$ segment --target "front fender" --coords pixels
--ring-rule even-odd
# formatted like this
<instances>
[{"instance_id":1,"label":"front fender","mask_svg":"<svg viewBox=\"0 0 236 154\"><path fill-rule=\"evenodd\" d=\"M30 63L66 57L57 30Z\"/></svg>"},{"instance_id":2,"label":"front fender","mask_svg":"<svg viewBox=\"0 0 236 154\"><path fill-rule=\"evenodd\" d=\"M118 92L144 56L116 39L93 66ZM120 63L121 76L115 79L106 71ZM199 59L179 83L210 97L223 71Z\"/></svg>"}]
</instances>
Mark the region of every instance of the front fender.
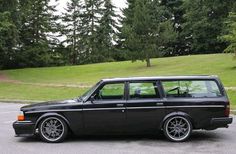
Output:
<instances>
[{"instance_id":1,"label":"front fender","mask_svg":"<svg viewBox=\"0 0 236 154\"><path fill-rule=\"evenodd\" d=\"M35 124L35 129L39 127L38 126L41 120L48 117L55 116L63 119L70 128L70 123L69 122L63 115L56 113L46 113L42 115L41 115L37 120Z\"/></svg>"}]
</instances>

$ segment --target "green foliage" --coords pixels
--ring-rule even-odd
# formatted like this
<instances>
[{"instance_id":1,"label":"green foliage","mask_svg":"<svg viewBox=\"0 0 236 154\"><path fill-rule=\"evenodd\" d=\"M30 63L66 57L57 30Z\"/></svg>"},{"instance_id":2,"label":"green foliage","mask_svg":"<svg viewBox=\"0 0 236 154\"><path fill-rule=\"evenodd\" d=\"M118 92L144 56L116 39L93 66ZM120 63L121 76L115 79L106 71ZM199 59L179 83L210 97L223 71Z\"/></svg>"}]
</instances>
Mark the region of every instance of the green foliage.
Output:
<instances>
[{"instance_id":1,"label":"green foliage","mask_svg":"<svg viewBox=\"0 0 236 154\"><path fill-rule=\"evenodd\" d=\"M18 2L17 0L10 0L8 1L0 0L0 69L3 68L9 68L14 67L14 65L16 61L18 50L17 46L19 42L18 35L18 29L19 19L17 14Z\"/></svg>"},{"instance_id":2,"label":"green foliage","mask_svg":"<svg viewBox=\"0 0 236 154\"><path fill-rule=\"evenodd\" d=\"M82 25L81 25L82 5L80 0L71 0L71 1L67 3L66 13L64 13L62 19L64 23L64 25L62 25L62 35L64 35L66 36L66 40L62 43L66 43L67 48L69 53L67 54L69 61L70 64L75 64L73 65L80 63L80 59L82 59L81 55L82 49L81 34Z\"/></svg>"},{"instance_id":3,"label":"green foliage","mask_svg":"<svg viewBox=\"0 0 236 154\"><path fill-rule=\"evenodd\" d=\"M224 35L219 38L229 43L228 47L223 51L230 53L234 53L235 55L235 59L236 57L236 13L231 12L229 15L229 16L226 22L225 21L226 26L226 30L227 34Z\"/></svg>"},{"instance_id":4,"label":"green foliage","mask_svg":"<svg viewBox=\"0 0 236 154\"><path fill-rule=\"evenodd\" d=\"M213 53L222 52L223 50L226 46L226 44L218 39L216 38L222 33L223 27L223 25L224 21L228 15L233 3L236 3L232 0L227 1L217 0L204 0L206 1L198 0L188 0L184 1L183 7L185 11L184 17L185 21L183 25L183 34L186 38L185 41L189 47L190 53Z\"/></svg>"},{"instance_id":5,"label":"green foliage","mask_svg":"<svg viewBox=\"0 0 236 154\"><path fill-rule=\"evenodd\" d=\"M15 49L17 42L17 30L15 25L11 19L10 17L10 13L8 12L2 12L4 13L0 13L0 68L11 67L9 66L13 65L16 52L16 49Z\"/></svg>"},{"instance_id":6,"label":"green foliage","mask_svg":"<svg viewBox=\"0 0 236 154\"><path fill-rule=\"evenodd\" d=\"M32 67L43 66L50 66L52 59L53 53L53 49L58 41L53 33L57 32L57 25L56 21L57 17L52 13L55 12L55 6L49 5L50 0L27 0L29 1L22 0L20 3L21 14L22 22L22 26L20 30L21 48L21 54L19 58L19 67L24 67L28 66Z\"/></svg>"},{"instance_id":7,"label":"green foliage","mask_svg":"<svg viewBox=\"0 0 236 154\"><path fill-rule=\"evenodd\" d=\"M100 52L104 57L104 59L112 60L113 54L112 56L114 49L114 45L112 44L116 43L117 39L116 31L119 27L117 26L118 24L116 20L116 18L119 16L115 14L115 11L116 7L112 4L111 0L104 0L104 7L102 10L102 17L100 21L99 22L100 25L98 29L98 37L97 35L98 41L98 49Z\"/></svg>"},{"instance_id":8,"label":"green foliage","mask_svg":"<svg viewBox=\"0 0 236 154\"><path fill-rule=\"evenodd\" d=\"M166 11L165 6L162 6L160 2L156 1L146 0L145 1L137 0L135 3L133 18L132 20L127 20L130 21L123 25L123 34L125 40L124 44L131 52L131 56L133 61L138 60L146 60L148 68L151 66L150 62L150 58L160 55L160 51L163 52L167 50L171 50L169 46L171 42L175 40L177 36L172 23L166 16L168 15L168 11ZM124 23L125 21L127 18L125 18Z\"/></svg>"},{"instance_id":9,"label":"green foliage","mask_svg":"<svg viewBox=\"0 0 236 154\"><path fill-rule=\"evenodd\" d=\"M193 0L127 0L128 7L122 10L123 14L120 18L115 11L116 9L111 0L70 0L64 14L60 17L55 15L56 7L51 5L50 0L0 0L0 57L0 68L34 67L43 66L72 65L102 62L109 61L132 60L132 61L141 60L147 62L147 66L151 65L149 59L153 57L213 53L223 52L224 48L226 52L234 52L235 45L234 38L234 26L227 23L233 16L228 17L229 12L236 12L236 4L235 0ZM64 41L58 40L58 37L66 39ZM226 21L227 27L223 26Z\"/></svg>"},{"instance_id":10,"label":"green foliage","mask_svg":"<svg viewBox=\"0 0 236 154\"><path fill-rule=\"evenodd\" d=\"M97 49L98 42L97 38L98 34L97 32L100 24L99 23L100 20L102 15L102 7L103 1L101 0L85 0L84 3L82 17L81 16L82 24L82 33L81 40L83 43L82 42L84 57L84 63L92 63L101 61L103 58L103 56L99 54L99 52Z\"/></svg>"}]
</instances>

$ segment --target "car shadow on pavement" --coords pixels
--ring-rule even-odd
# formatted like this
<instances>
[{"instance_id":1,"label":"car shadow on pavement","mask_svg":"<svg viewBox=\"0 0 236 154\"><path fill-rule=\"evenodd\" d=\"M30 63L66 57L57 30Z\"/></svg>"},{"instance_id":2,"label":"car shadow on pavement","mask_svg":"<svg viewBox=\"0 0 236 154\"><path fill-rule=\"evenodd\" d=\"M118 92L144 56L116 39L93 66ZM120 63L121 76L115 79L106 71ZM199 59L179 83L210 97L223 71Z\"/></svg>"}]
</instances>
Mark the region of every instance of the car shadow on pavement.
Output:
<instances>
[{"instance_id":1,"label":"car shadow on pavement","mask_svg":"<svg viewBox=\"0 0 236 154\"><path fill-rule=\"evenodd\" d=\"M120 135L122 136L116 135L99 135L79 136L74 136L70 135L64 142L66 143L75 142L127 142L142 141L157 142L155 141L162 142L169 142L162 133L157 135ZM189 142L193 142L206 141L215 142L221 139L223 137L217 133L213 132L215 131L194 131L191 136L189 140L186 141ZM19 142L25 143L30 142L42 142L38 136L33 136L35 137L19 138L18 141Z\"/></svg>"}]
</instances>

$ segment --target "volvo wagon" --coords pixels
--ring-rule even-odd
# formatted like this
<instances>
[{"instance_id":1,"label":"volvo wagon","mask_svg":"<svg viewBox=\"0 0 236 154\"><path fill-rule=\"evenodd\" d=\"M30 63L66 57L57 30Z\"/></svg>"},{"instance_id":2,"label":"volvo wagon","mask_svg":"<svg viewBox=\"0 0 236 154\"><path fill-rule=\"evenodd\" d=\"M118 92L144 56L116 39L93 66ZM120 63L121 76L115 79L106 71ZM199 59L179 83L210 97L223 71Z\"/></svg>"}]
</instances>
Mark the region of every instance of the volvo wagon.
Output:
<instances>
[{"instance_id":1,"label":"volvo wagon","mask_svg":"<svg viewBox=\"0 0 236 154\"><path fill-rule=\"evenodd\" d=\"M230 110L230 103L225 90L221 82L217 76L167 76L163 77L142 77L124 78L104 79L100 81L80 97L71 100L47 102L43 103L28 105L21 108L22 113L18 116L18 120L13 123L16 136L25 137L33 136L37 134L43 141L50 142L62 142L69 133L76 135L111 134L117 134L121 135L128 134L154 134L163 133L171 141L178 142L187 140L190 136L192 131L198 129L213 130L222 127L227 128L233 119L229 116Z\"/></svg>"}]
</instances>

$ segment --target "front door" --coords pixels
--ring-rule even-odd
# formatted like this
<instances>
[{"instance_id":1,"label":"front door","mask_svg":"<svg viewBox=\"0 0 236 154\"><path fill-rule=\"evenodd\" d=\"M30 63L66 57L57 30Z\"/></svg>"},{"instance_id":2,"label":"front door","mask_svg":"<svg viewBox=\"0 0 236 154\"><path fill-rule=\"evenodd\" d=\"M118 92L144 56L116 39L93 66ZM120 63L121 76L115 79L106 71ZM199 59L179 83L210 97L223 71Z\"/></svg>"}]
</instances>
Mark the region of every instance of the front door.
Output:
<instances>
[{"instance_id":1,"label":"front door","mask_svg":"<svg viewBox=\"0 0 236 154\"><path fill-rule=\"evenodd\" d=\"M85 132L92 133L122 133L125 119L125 93L124 89L125 85L122 81L122 83L105 83L100 86L94 93L90 99L85 103L84 104L83 110L84 128Z\"/></svg>"}]
</instances>

